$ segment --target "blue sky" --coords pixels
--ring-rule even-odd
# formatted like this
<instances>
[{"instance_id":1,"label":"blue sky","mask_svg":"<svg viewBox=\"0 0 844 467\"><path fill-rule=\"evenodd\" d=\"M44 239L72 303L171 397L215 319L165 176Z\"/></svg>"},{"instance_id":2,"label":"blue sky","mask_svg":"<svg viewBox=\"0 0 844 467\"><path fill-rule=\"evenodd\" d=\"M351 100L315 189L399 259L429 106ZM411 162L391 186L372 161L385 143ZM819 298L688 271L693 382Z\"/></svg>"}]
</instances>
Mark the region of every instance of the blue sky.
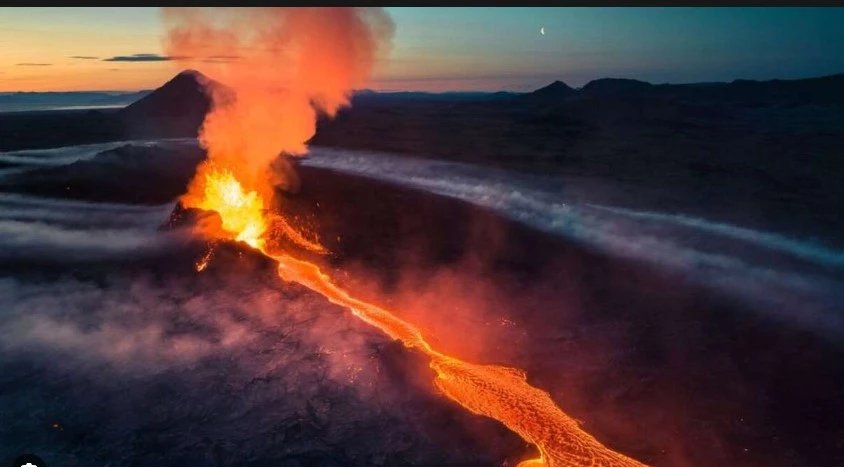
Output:
<instances>
[{"instance_id":1,"label":"blue sky","mask_svg":"<svg viewBox=\"0 0 844 467\"><path fill-rule=\"evenodd\" d=\"M577 87L599 77L629 77L655 82L690 82L745 79L797 78L844 72L844 8L736 8L557 8L387 8L396 23L396 35L390 60L380 65L371 87L378 89L437 90L523 90L535 88L559 78ZM177 71L170 62L108 62L101 59L117 56L162 53L162 27L156 8L0 8L0 90L135 89L155 87ZM73 56L97 57L93 59L78 59Z\"/></svg>"}]
</instances>

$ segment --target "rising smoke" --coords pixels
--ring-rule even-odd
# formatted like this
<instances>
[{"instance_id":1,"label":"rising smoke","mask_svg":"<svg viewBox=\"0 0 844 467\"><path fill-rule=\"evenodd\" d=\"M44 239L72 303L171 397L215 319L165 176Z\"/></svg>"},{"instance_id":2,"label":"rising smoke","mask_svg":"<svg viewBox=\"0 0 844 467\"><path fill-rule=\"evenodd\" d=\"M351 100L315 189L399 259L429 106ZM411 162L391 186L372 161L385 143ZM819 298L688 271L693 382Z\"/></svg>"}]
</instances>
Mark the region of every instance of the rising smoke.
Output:
<instances>
[{"instance_id":1,"label":"rising smoke","mask_svg":"<svg viewBox=\"0 0 844 467\"><path fill-rule=\"evenodd\" d=\"M212 163L232 171L247 190L255 190L265 199L271 199L273 186L296 191L298 182L292 169L280 154L301 155L306 152L306 142L314 135L319 112L332 118L341 107L348 105L351 91L367 82L380 55L387 53L395 27L386 12L377 8L163 8L162 16L168 32L165 45L166 51L182 67L193 67L199 62L207 73L225 84L226 88L211 89L213 108L205 118L200 137ZM201 194L203 177L201 168L189 190L189 196ZM231 57L227 60L209 60L214 57Z\"/></svg>"}]
</instances>

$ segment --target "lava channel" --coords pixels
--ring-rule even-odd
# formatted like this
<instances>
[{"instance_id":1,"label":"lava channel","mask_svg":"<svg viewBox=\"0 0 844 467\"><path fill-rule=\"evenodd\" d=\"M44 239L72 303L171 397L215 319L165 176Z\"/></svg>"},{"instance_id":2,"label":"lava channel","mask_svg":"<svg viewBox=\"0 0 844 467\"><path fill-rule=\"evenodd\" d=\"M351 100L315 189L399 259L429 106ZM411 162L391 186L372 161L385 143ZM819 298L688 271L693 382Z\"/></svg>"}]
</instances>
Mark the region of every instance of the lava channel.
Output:
<instances>
[{"instance_id":1,"label":"lava channel","mask_svg":"<svg viewBox=\"0 0 844 467\"><path fill-rule=\"evenodd\" d=\"M503 366L473 364L439 352L431 347L418 328L382 308L355 298L335 284L317 265L282 253L268 252L264 238L271 216L264 211L263 202L255 191L246 193L240 183L230 172L223 170L205 171L204 196L200 199L185 197L186 205L218 212L222 218L222 235L244 242L278 263L277 272L281 279L300 284L322 295L332 303L349 309L355 316L408 347L423 352L429 359L429 365L437 374L433 384L447 397L471 412L497 420L539 449L540 457L520 462L519 467L550 466L594 466L611 467L644 466L640 462L612 450L581 429L578 423L562 411L552 400L549 393L528 384L524 371ZM204 257L196 269L203 268L210 257Z\"/></svg>"}]
</instances>

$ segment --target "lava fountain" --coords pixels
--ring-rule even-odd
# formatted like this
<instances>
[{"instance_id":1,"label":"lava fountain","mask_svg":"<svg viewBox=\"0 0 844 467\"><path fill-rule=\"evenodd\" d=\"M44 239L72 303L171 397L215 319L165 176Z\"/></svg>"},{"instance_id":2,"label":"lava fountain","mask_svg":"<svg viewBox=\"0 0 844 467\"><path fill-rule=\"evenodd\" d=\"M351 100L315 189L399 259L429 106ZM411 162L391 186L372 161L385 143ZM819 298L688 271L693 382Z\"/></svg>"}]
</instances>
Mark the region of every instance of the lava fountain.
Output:
<instances>
[{"instance_id":1,"label":"lava fountain","mask_svg":"<svg viewBox=\"0 0 844 467\"><path fill-rule=\"evenodd\" d=\"M279 278L300 284L351 311L356 317L410 348L425 354L436 375L434 385L450 399L473 413L497 420L538 448L539 458L523 461L520 466L642 466L639 462L606 447L582 429L555 404L547 392L529 385L523 371L502 366L472 364L433 349L419 329L390 311L359 299L340 287L315 264L295 258L270 243L270 232L279 231L299 246L312 251L325 252L321 245L302 236L280 216L267 212L265 202L272 197L275 189L296 189L295 174L281 154L303 154L315 130L318 111L330 117L349 102L350 91L365 83L372 71L378 51L383 51L393 32L393 24L382 10L362 8L165 8L162 15L169 29L165 48L175 63L202 61L231 88L210 88L213 105L200 131L200 142L208 153L208 161L202 164L181 200L184 206L216 211L223 221L210 233L217 237L241 241L276 261ZM213 255L209 252L197 264L197 270L204 270Z\"/></svg>"}]
</instances>

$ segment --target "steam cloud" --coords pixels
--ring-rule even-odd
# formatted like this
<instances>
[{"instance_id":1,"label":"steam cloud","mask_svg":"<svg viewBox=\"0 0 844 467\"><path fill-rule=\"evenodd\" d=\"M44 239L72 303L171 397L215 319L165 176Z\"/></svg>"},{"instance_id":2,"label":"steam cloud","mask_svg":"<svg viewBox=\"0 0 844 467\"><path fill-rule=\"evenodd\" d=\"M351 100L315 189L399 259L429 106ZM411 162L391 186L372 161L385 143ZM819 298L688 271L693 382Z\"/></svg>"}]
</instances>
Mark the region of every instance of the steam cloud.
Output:
<instances>
[{"instance_id":1,"label":"steam cloud","mask_svg":"<svg viewBox=\"0 0 844 467\"><path fill-rule=\"evenodd\" d=\"M125 253L106 244L86 246L85 256L112 262L112 268L87 268L78 278L62 255L57 257L59 277L39 274L0 276L0 377L4 385L0 400L10 422L0 428L0 459L33 449L53 464L68 457L68 444L56 441L55 435L74 437L84 432L84 441L73 441L74 455L87 460L101 454L121 464L154 465L162 449L180 465L193 465L207 453L220 465L253 459L270 460L305 457L320 465L379 465L370 459L398 459L419 465L464 464L481 454L487 463L519 449L518 440L484 420L479 420L446 405L434 406L459 416L447 433L426 433L434 395L424 396L429 386L405 380L386 337L318 296L280 283L274 273L266 276L224 271L186 277L165 271L178 252L157 261L156 273L124 266ZM495 449L486 450L487 439L495 439ZM64 244L64 240L50 237L43 241ZM430 377L423 373L419 379L427 383Z\"/></svg>"},{"instance_id":2,"label":"steam cloud","mask_svg":"<svg viewBox=\"0 0 844 467\"><path fill-rule=\"evenodd\" d=\"M273 186L295 191L299 186L290 165L278 156L283 153L297 155L305 154L307 141L315 134L318 112L333 117L340 108L349 104L350 91L366 83L371 74L378 55L386 51L394 32L393 22L381 8L163 8L162 16L168 31L165 48L166 54L172 57L240 57L232 61L204 60L211 75L225 83L226 87L210 87L214 107L206 117L199 137L212 162L230 170L248 190L256 190L268 200ZM188 193L201 193L201 169ZM176 58L175 62L184 67L188 60Z\"/></svg>"}]
</instances>

